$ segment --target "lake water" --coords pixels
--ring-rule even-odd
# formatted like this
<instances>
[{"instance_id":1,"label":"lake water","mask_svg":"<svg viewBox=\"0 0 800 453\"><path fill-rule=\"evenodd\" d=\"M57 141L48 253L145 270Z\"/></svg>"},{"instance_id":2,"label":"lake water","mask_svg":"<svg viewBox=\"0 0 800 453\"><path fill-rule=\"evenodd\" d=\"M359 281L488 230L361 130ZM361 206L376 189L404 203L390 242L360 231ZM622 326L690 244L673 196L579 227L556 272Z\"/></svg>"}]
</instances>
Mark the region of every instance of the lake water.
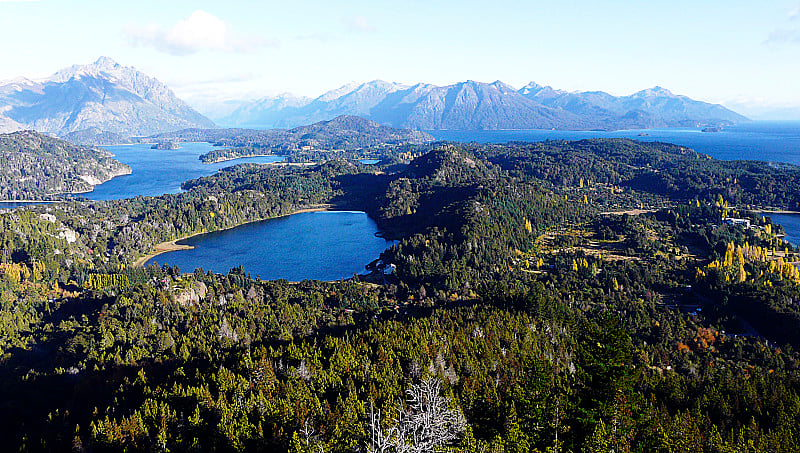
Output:
<instances>
[{"instance_id":1,"label":"lake water","mask_svg":"<svg viewBox=\"0 0 800 453\"><path fill-rule=\"evenodd\" d=\"M427 131L437 139L460 142L501 143L512 141L577 140L592 138L629 138L637 140L666 142L685 146L718 159L729 160L743 159L790 163L800 165L800 122L752 122L725 128L720 132L705 133L698 129L654 129L615 131L611 132L599 131L508 130L500 131Z\"/></svg>"},{"instance_id":2,"label":"lake water","mask_svg":"<svg viewBox=\"0 0 800 453\"><path fill-rule=\"evenodd\" d=\"M0 209L13 209L21 207L29 206L34 205L45 204L47 203L35 201L28 202L10 201L0 201Z\"/></svg>"},{"instance_id":3,"label":"lake water","mask_svg":"<svg viewBox=\"0 0 800 453\"><path fill-rule=\"evenodd\" d=\"M502 143L512 141L575 140L590 138L630 138L645 141L661 141L686 146L720 159L745 159L792 163L800 165L800 122L754 122L726 128L716 133L704 133L697 129L655 129L616 131L612 132L596 131L509 130L499 131L429 131L436 139L461 142ZM108 146L108 150L114 154L116 159L132 167L133 174L115 178L110 181L95 187L93 192L80 195L95 200L107 200L177 193L181 191L180 186L185 181L213 174L219 169L242 163L268 163L284 160L283 156L268 156L239 159L211 164L203 164L197 157L217 148L208 143L182 143L180 150L154 150L147 144ZM373 164L376 160L363 160L364 163Z\"/></svg>"},{"instance_id":4,"label":"lake water","mask_svg":"<svg viewBox=\"0 0 800 453\"><path fill-rule=\"evenodd\" d=\"M284 279L291 281L310 279L329 281L352 277L356 273L363 273L366 266L394 243L376 236L378 226L363 212L341 211L323 211L297 214L243 225L232 229L200 235L179 242L196 248L160 254L146 263L154 263L176 265L184 272L192 271L198 267L218 273L226 273L231 269L240 265L248 272L265 280Z\"/></svg>"},{"instance_id":5,"label":"lake water","mask_svg":"<svg viewBox=\"0 0 800 453\"><path fill-rule=\"evenodd\" d=\"M800 214L763 214L772 218L772 222L783 226L786 233L785 240L793 245L800 247Z\"/></svg>"},{"instance_id":6,"label":"lake water","mask_svg":"<svg viewBox=\"0 0 800 453\"><path fill-rule=\"evenodd\" d=\"M129 198L137 196L154 196L180 192L182 183L188 180L211 175L219 169L243 163L269 163L283 160L284 156L268 156L239 159L211 164L204 164L199 160L199 156L217 148L208 143L182 143L179 150L153 150L150 145L144 144L109 146L105 148L115 155L116 159L130 166L133 174L118 177L95 187L93 192L79 195L94 200L111 200Z\"/></svg>"}]
</instances>

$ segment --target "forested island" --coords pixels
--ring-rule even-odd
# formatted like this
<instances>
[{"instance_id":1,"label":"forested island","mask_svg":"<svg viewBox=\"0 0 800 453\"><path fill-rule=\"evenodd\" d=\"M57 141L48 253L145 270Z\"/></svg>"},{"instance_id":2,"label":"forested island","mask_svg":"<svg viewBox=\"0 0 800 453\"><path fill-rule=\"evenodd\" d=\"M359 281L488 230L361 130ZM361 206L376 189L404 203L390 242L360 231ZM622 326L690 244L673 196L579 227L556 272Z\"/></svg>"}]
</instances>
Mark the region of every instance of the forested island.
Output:
<instances>
[{"instance_id":1,"label":"forested island","mask_svg":"<svg viewBox=\"0 0 800 453\"><path fill-rule=\"evenodd\" d=\"M269 129L265 130L247 129L187 129L175 132L160 134L145 138L142 140L201 141L214 143L220 146L256 146L278 150L290 150L304 147L311 147L323 149L347 149L379 147L407 144L420 144L433 141L433 137L424 132L407 129L398 129L381 125L373 121L355 116L342 115L332 119L290 129Z\"/></svg>"},{"instance_id":2,"label":"forested island","mask_svg":"<svg viewBox=\"0 0 800 453\"><path fill-rule=\"evenodd\" d=\"M203 163L214 163L248 157L275 155L286 155L288 162L318 162L339 159L351 160L396 158L400 154L406 154L426 148L426 143L433 141L433 137L425 133L410 130L389 128L359 117L341 116L334 119L288 130L247 131L237 130L209 131L206 136L191 134L187 136L190 140L198 140L212 142L219 146L225 146L230 148L213 150L199 157Z\"/></svg>"},{"instance_id":3,"label":"forested island","mask_svg":"<svg viewBox=\"0 0 800 453\"><path fill-rule=\"evenodd\" d=\"M800 167L753 162L719 161L681 146L620 139L504 145L406 144L387 152L384 161L369 166L331 154L310 167L241 164L184 184L185 193L105 202L73 201L0 213L0 337L3 440L11 450L377 452L424 451L585 452L654 451L796 451L800 437L800 305L799 251L781 240L782 229L757 211L767 208L800 209ZM372 264L372 273L337 282L260 281L239 267L222 276L199 269L131 265L160 242L290 213L319 204L369 213L386 237L400 241Z\"/></svg>"},{"instance_id":4,"label":"forested island","mask_svg":"<svg viewBox=\"0 0 800 453\"><path fill-rule=\"evenodd\" d=\"M180 144L174 141L161 141L152 145L151 149L162 150L176 150L180 149Z\"/></svg>"},{"instance_id":5,"label":"forested island","mask_svg":"<svg viewBox=\"0 0 800 453\"><path fill-rule=\"evenodd\" d=\"M68 142L32 131L22 131L9 134L0 134L0 200L38 200L54 198L59 195L88 192L92 190L93 186L109 180L113 177L131 173L130 167L113 159L111 154L104 150L74 145Z\"/></svg>"},{"instance_id":6,"label":"forested island","mask_svg":"<svg viewBox=\"0 0 800 453\"><path fill-rule=\"evenodd\" d=\"M204 163L216 163L243 158L265 156L273 155L271 149L259 147L238 147L236 148L216 149L202 155L198 158Z\"/></svg>"}]
</instances>

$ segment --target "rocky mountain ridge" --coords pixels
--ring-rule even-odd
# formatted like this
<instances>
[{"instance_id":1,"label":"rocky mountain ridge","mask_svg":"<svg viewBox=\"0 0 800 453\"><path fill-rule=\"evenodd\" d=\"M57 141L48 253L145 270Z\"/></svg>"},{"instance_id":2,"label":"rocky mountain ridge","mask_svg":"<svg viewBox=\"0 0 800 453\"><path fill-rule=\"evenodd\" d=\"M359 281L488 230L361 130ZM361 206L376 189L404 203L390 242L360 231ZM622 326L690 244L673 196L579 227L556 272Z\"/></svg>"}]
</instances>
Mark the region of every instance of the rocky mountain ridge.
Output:
<instances>
[{"instance_id":1,"label":"rocky mountain ridge","mask_svg":"<svg viewBox=\"0 0 800 453\"><path fill-rule=\"evenodd\" d=\"M58 71L51 76L41 80L18 78L6 83L0 82L0 131L31 129L59 136L94 128L105 132L127 136L143 136L191 127L215 127L213 122L197 112L179 98L162 82L131 67L124 66L107 57L102 57L90 65L75 65Z\"/></svg>"},{"instance_id":2,"label":"rocky mountain ridge","mask_svg":"<svg viewBox=\"0 0 800 453\"><path fill-rule=\"evenodd\" d=\"M680 127L707 125L731 125L748 119L720 105L699 101L656 87L626 96L614 96L604 92L569 92L539 85L533 82L518 90L500 81L489 83L469 81L443 86L420 83L412 86L376 80L368 83L346 85L313 99L297 97L286 94L246 103L227 116L217 119L220 124L245 127L291 127L330 119L340 115L357 115L394 127L427 130L449 129L454 130L513 129L607 130L633 128Z\"/></svg>"}]
</instances>

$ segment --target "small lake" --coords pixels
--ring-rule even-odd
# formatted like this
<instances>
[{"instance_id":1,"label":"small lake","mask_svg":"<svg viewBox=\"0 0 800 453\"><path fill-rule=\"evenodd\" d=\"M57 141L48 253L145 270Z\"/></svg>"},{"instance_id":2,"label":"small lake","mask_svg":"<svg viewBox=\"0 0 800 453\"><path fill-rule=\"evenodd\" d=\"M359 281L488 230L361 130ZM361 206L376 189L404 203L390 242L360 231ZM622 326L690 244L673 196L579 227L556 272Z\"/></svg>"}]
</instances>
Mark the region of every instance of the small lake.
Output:
<instances>
[{"instance_id":1,"label":"small lake","mask_svg":"<svg viewBox=\"0 0 800 453\"><path fill-rule=\"evenodd\" d=\"M355 273L365 273L365 266L378 258L379 254L395 243L376 236L378 229L374 221L363 212L343 211L323 211L304 213L247 224L227 230L200 235L178 242L196 248L161 254L148 261L146 265L154 263L176 265L184 272L190 272L199 267L218 273L226 273L233 268L240 265L248 272L265 280L286 279L290 281L309 279L328 281L352 277Z\"/></svg>"},{"instance_id":2,"label":"small lake","mask_svg":"<svg viewBox=\"0 0 800 453\"><path fill-rule=\"evenodd\" d=\"M95 187L93 192L78 195L94 200L111 200L129 198L140 196L153 196L181 192L181 184L191 179L212 175L222 168L244 163L269 163L285 160L284 156L267 156L238 159L210 164L204 164L199 160L199 156L215 149L223 149L204 142L197 143L181 143L181 148L177 150L155 150L148 144L108 146L104 148L114 154L114 158L130 166L133 174L118 177Z\"/></svg>"}]
</instances>

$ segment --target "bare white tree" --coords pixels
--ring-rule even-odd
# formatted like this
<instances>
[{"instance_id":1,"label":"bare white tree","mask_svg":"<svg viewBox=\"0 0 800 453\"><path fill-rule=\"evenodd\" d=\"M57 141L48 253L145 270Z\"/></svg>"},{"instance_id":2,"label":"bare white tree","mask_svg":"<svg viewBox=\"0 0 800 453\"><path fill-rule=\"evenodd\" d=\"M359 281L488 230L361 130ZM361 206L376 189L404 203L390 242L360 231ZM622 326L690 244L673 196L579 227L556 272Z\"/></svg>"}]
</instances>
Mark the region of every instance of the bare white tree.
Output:
<instances>
[{"instance_id":1,"label":"bare white tree","mask_svg":"<svg viewBox=\"0 0 800 453\"><path fill-rule=\"evenodd\" d=\"M311 443L315 440L315 435L316 433L310 418L306 418L303 427L300 431L300 435L304 437L306 447L310 447Z\"/></svg>"},{"instance_id":2,"label":"bare white tree","mask_svg":"<svg viewBox=\"0 0 800 453\"><path fill-rule=\"evenodd\" d=\"M450 407L451 399L442 394L441 381L437 378L429 378L414 386L408 391L407 409L401 406L392 427L386 430L382 427L380 411L370 410L370 439L367 449L367 453L420 453L437 451L459 438L466 428L466 422L461 411Z\"/></svg>"},{"instance_id":3,"label":"bare white tree","mask_svg":"<svg viewBox=\"0 0 800 453\"><path fill-rule=\"evenodd\" d=\"M394 442L392 438L395 433L393 428L386 432L385 433L381 424L381 413L379 409L376 413L374 406L371 402L370 407L370 419L369 423L370 427L370 439L367 448L367 453L388 453L393 451L393 446Z\"/></svg>"}]
</instances>

